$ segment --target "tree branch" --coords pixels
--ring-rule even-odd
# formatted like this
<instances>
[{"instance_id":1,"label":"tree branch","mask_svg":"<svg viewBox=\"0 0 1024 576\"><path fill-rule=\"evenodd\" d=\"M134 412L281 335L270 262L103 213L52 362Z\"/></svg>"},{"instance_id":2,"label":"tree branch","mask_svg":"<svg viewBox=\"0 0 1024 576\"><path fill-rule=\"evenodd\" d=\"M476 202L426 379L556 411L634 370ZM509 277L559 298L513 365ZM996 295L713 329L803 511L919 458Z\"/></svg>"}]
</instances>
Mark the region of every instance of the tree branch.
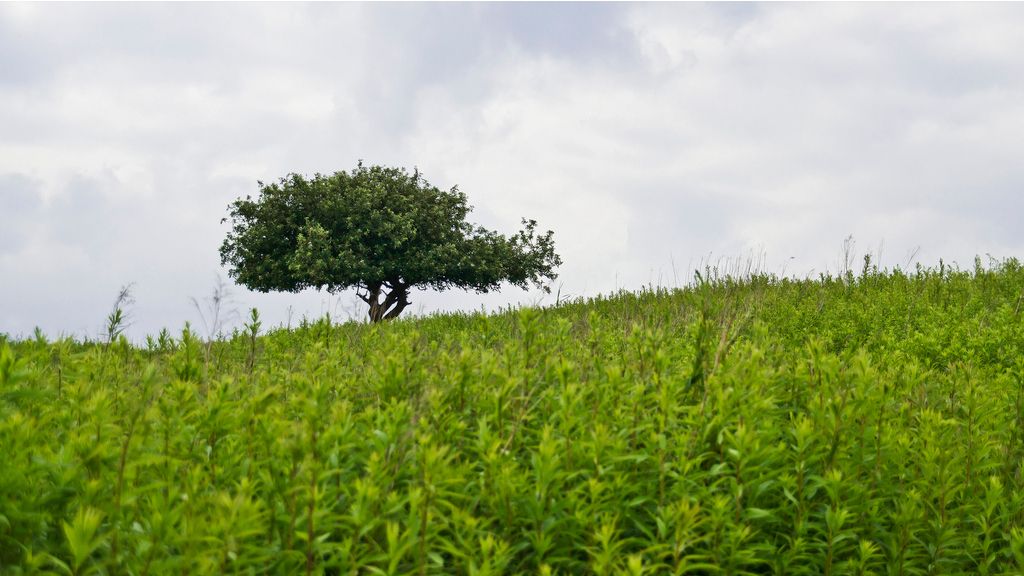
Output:
<instances>
[{"instance_id":1,"label":"tree branch","mask_svg":"<svg viewBox=\"0 0 1024 576\"><path fill-rule=\"evenodd\" d=\"M384 319L392 319L396 317L411 303L407 297L407 293L404 289L400 291L399 296L395 299L396 301L394 307L390 311L385 314Z\"/></svg>"},{"instance_id":2,"label":"tree branch","mask_svg":"<svg viewBox=\"0 0 1024 576\"><path fill-rule=\"evenodd\" d=\"M384 301L377 307L379 318L383 320L397 317L410 303L408 299L408 286L400 280L393 279L383 283L391 289L386 295Z\"/></svg>"}]
</instances>

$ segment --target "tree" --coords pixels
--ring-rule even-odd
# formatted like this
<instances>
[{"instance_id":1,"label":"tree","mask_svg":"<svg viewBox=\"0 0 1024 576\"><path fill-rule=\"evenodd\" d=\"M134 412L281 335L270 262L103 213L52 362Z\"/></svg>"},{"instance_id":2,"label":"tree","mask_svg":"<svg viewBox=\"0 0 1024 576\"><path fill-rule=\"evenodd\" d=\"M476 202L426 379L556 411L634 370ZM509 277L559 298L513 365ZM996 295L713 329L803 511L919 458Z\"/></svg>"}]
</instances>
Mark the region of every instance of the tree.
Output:
<instances>
[{"instance_id":1,"label":"tree","mask_svg":"<svg viewBox=\"0 0 1024 576\"><path fill-rule=\"evenodd\" d=\"M538 235L535 221L523 219L524 228L510 238L465 221L471 209L464 194L455 187L445 192L429 184L416 169L411 175L405 169L376 166L366 167L360 162L354 170L307 178L294 173L269 185L259 182L259 198L236 199L229 207L231 228L220 249L221 260L238 283L258 291L297 291L312 287L334 292L353 287L369 308L368 316L372 322L395 318L410 304L409 295L411 288L468 289L481 293L498 288L503 281L525 289L530 282L548 292L544 280L553 280L561 258L555 253L551 230Z\"/></svg>"}]
</instances>

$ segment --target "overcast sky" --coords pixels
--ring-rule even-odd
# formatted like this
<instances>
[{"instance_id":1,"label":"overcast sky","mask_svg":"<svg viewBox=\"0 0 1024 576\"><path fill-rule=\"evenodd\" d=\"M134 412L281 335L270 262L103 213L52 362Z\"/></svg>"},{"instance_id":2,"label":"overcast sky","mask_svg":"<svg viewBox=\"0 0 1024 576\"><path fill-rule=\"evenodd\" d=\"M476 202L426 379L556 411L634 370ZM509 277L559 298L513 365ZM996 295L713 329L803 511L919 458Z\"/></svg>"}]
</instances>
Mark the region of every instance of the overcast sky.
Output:
<instances>
[{"instance_id":1,"label":"overcast sky","mask_svg":"<svg viewBox=\"0 0 1024 576\"><path fill-rule=\"evenodd\" d=\"M418 167L433 184L446 188L456 184L470 197L474 222L510 234L524 215L553 230L563 262L556 288L572 297L686 282L697 264L721 258L763 254L767 271L804 276L838 268L844 238L853 235L858 255L870 250L887 266L955 261L969 267L975 255L1024 256L1024 5L732 4L32 4L0 3L0 333L96 336L120 286L134 282L134 336L201 322L189 298L202 299L227 272L218 263L228 202L288 173L328 173L366 163ZM352 293L257 294L233 285L233 309L257 306L270 324L330 311L342 317L356 310ZM462 292L413 294L413 311L487 308L555 299L511 288L483 296Z\"/></svg>"}]
</instances>

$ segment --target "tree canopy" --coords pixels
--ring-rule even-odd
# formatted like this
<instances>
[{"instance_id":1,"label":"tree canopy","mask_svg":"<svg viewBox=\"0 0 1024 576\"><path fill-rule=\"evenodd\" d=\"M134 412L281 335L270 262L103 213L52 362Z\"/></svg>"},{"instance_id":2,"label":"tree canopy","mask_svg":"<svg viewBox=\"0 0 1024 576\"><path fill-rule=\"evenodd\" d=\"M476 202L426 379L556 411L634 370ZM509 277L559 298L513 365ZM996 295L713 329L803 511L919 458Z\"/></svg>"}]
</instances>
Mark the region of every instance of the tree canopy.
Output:
<instances>
[{"instance_id":1,"label":"tree canopy","mask_svg":"<svg viewBox=\"0 0 1024 576\"><path fill-rule=\"evenodd\" d=\"M368 304L371 322L397 317L409 303L409 290L415 287L441 290L455 288L486 292L497 288L504 282L526 289L529 283L546 290L562 260L555 252L551 230L538 235L535 220L522 219L523 229L509 237L466 222L471 209L464 194L455 187L445 191L429 184L416 169L412 174L402 168L358 165L354 170L309 178L293 173L272 184L259 183L259 197L238 199L229 206L231 228L220 249L221 260L238 283L258 291L299 291L310 287L334 292L356 287L358 296Z\"/></svg>"}]
</instances>

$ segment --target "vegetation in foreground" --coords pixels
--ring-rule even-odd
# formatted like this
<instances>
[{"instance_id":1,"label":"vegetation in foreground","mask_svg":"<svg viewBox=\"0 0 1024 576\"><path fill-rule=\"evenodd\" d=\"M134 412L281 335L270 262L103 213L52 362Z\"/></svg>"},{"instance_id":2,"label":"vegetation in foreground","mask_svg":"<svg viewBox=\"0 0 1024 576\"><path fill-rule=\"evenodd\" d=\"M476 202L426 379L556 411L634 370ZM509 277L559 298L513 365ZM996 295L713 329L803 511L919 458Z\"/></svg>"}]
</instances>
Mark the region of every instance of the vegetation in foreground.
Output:
<instances>
[{"instance_id":1,"label":"vegetation in foreground","mask_svg":"<svg viewBox=\"0 0 1024 576\"><path fill-rule=\"evenodd\" d=\"M755 276L742 280L706 277L694 288L669 292L656 290L494 315L452 315L374 325L334 325L326 319L262 335L256 318L230 339L205 343L189 330L135 348L122 338L104 344L36 339L0 344L0 572L94 574L319 573L340 574L1024 574L1024 267L1011 260L967 271L947 268L881 272L865 264L864 272L804 281Z\"/></svg>"}]
</instances>

